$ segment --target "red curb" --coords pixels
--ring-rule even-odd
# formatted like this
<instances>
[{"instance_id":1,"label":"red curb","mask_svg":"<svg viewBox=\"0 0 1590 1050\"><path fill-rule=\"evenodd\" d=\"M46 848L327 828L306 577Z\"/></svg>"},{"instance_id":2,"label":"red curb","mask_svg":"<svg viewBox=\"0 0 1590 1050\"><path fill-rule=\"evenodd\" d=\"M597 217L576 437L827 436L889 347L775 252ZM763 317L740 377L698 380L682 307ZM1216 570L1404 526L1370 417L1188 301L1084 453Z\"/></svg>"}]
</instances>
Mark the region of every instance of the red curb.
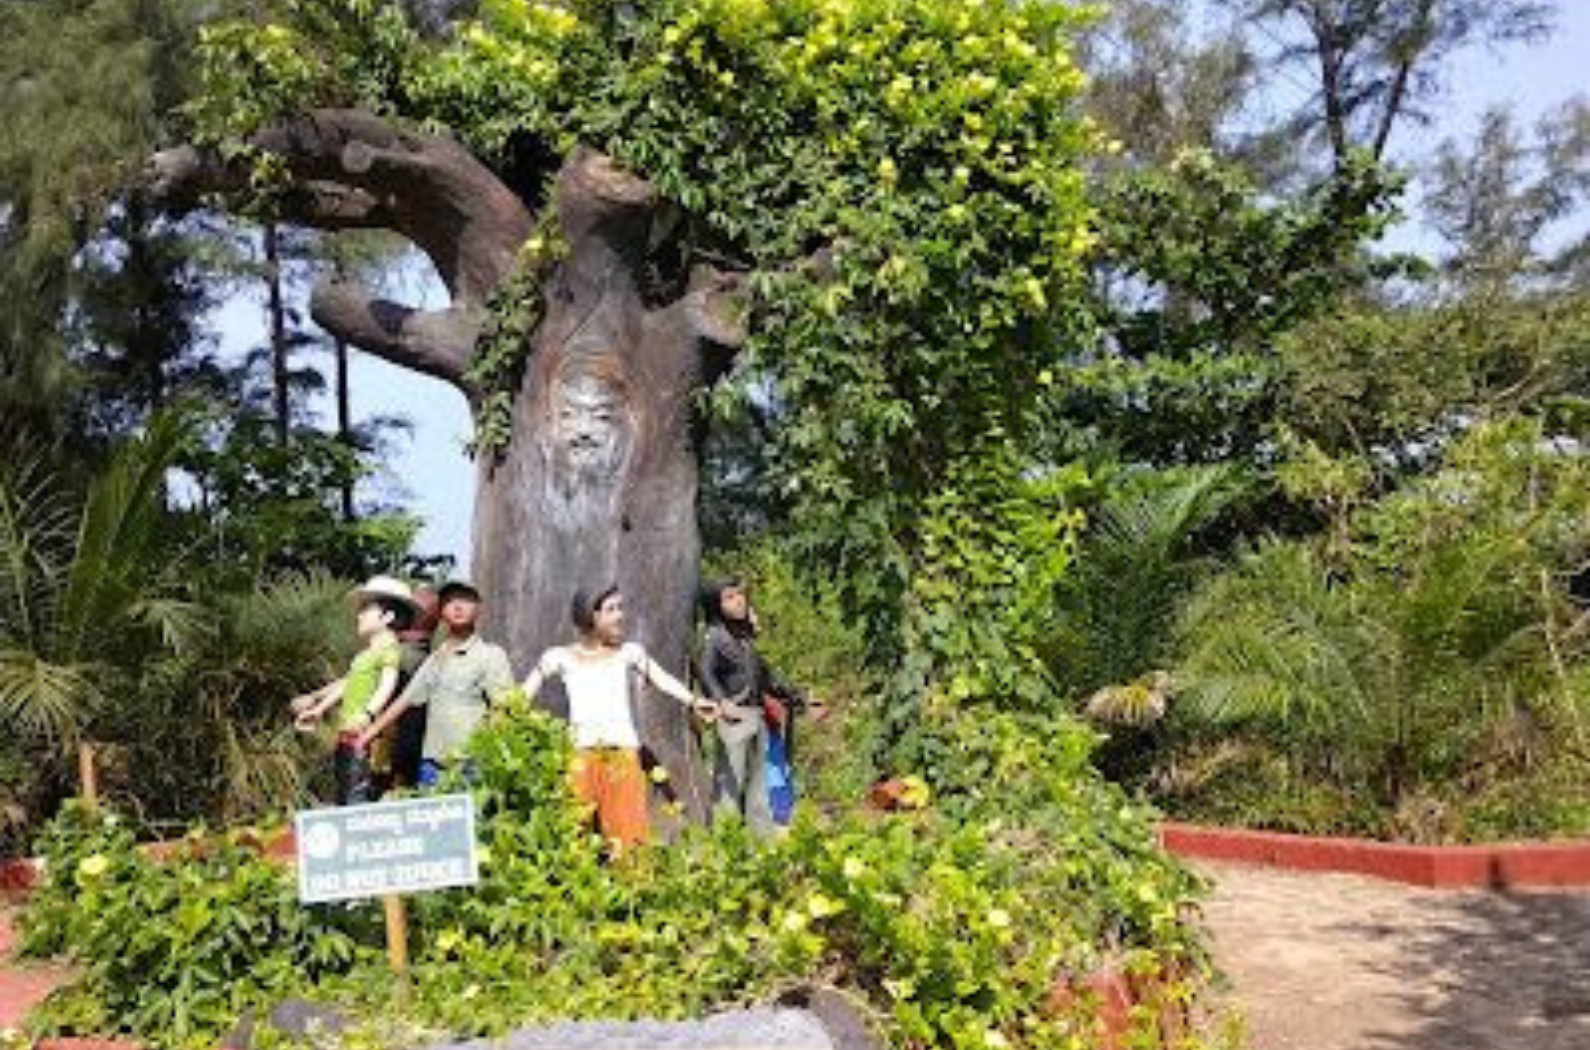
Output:
<instances>
[{"instance_id":1,"label":"red curb","mask_svg":"<svg viewBox=\"0 0 1590 1050\"><path fill-rule=\"evenodd\" d=\"M1332 838L1166 823L1159 829L1162 847L1176 856L1246 863L1302 871L1323 871L1364 875L1436 889L1509 889L1535 887L1590 887L1590 841L1514 843L1464 846L1420 846L1347 838Z\"/></svg>"},{"instance_id":2,"label":"red curb","mask_svg":"<svg viewBox=\"0 0 1590 1050\"><path fill-rule=\"evenodd\" d=\"M41 864L37 859L26 858L20 859L0 860L0 894L25 894L36 886L41 874Z\"/></svg>"},{"instance_id":3,"label":"red curb","mask_svg":"<svg viewBox=\"0 0 1590 1050\"><path fill-rule=\"evenodd\" d=\"M19 858L15 859L0 859L0 895L24 896L37 887L43 876L43 864L39 858ZM296 859L296 841L293 829L286 829L263 841L254 836L242 841L269 860L286 864ZM202 840L197 842L185 838L143 844L138 847L146 856L155 861L164 861L191 853L203 853L207 845Z\"/></svg>"}]
</instances>

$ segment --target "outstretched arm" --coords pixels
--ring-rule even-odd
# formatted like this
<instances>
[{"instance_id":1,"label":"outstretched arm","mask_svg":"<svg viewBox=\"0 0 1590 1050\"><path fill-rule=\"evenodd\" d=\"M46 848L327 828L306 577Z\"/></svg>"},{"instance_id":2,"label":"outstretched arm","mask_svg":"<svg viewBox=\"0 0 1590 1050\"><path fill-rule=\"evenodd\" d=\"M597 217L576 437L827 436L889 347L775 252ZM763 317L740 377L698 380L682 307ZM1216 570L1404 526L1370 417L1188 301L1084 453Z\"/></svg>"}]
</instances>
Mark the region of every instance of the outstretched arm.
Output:
<instances>
[{"instance_id":1,"label":"outstretched arm","mask_svg":"<svg viewBox=\"0 0 1590 1050\"><path fill-rule=\"evenodd\" d=\"M716 714L717 706L714 702L697 698L684 683L667 671L642 650L637 657L636 666L646 680L655 688L686 706L691 707L707 715Z\"/></svg>"},{"instance_id":2,"label":"outstretched arm","mask_svg":"<svg viewBox=\"0 0 1590 1050\"><path fill-rule=\"evenodd\" d=\"M297 712L297 724L301 727L307 727L317 721L329 710L341 700L346 684L346 677L337 679L311 694L305 694L310 701L299 708L298 701L293 702Z\"/></svg>"},{"instance_id":3,"label":"outstretched arm","mask_svg":"<svg viewBox=\"0 0 1590 1050\"><path fill-rule=\"evenodd\" d=\"M561 665L556 658L555 648L543 654L530 674L523 683L523 690L528 697L535 699L540 689L546 682L560 673Z\"/></svg>"}]
</instances>

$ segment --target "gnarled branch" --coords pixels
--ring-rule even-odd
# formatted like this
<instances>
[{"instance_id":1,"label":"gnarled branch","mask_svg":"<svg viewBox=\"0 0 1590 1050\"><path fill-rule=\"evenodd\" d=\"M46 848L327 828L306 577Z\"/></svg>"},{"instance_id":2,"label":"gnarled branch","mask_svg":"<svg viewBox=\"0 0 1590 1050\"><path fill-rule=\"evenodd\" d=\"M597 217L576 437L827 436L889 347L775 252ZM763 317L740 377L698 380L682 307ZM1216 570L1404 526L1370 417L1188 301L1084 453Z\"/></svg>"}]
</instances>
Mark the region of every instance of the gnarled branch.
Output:
<instances>
[{"instance_id":1,"label":"gnarled branch","mask_svg":"<svg viewBox=\"0 0 1590 1050\"><path fill-rule=\"evenodd\" d=\"M395 364L462 386L463 373L483 324L485 308L456 305L442 310L419 310L373 296L367 289L353 282L330 279L317 284L311 299L311 314L315 321L336 337Z\"/></svg>"},{"instance_id":2,"label":"gnarled branch","mask_svg":"<svg viewBox=\"0 0 1590 1050\"><path fill-rule=\"evenodd\" d=\"M283 219L319 229L385 228L406 236L429 256L453 299L450 309L422 312L385 301L345 282L332 282L317 290L312 314L327 330L355 346L398 363L458 383L487 301L512 268L533 221L523 201L465 148L447 137L407 132L368 112L321 108L261 130L250 145L278 159L292 182L279 199ZM187 145L156 154L148 164L147 183L157 196L173 204L192 206L206 193L238 193L248 186L247 164Z\"/></svg>"}]
</instances>

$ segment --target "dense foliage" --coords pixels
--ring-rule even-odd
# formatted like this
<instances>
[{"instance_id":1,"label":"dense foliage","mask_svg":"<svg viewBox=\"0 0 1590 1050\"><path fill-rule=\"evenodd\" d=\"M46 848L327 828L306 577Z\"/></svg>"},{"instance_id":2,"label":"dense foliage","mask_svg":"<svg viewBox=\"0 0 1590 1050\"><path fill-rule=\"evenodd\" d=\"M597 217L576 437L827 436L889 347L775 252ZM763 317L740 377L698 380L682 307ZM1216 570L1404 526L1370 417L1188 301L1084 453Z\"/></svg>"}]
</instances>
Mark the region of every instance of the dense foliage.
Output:
<instances>
[{"instance_id":1,"label":"dense foliage","mask_svg":"<svg viewBox=\"0 0 1590 1050\"><path fill-rule=\"evenodd\" d=\"M1070 4L894 0L731 2L688 0L649 4L487 2L440 41L420 35L394 6L339 0L300 0L268 22L212 29L205 43L207 90L194 115L206 140L234 150L262 123L318 105L358 104L414 122L442 124L466 142L530 202L543 199L545 179L577 143L600 148L652 182L681 212L652 264L663 282L704 260L750 274L752 338L715 405L720 416L755 403L774 406L770 482L781 490L796 536L845 580L848 614L863 625L877 658L909 657L904 673L888 680L895 720L909 723L926 689L1005 694L1036 665L1007 616L945 618L945 594L986 594L986 608L1033 600L1064 567L1073 520L1060 497L1073 479L1030 480L1025 444L1066 346L1085 331L1083 258L1095 242L1081 161L1102 145L1076 104L1085 85L1069 43L1089 14ZM532 281L516 281L496 305L497 331L521 337L507 352L494 335L475 374L511 377L540 293ZM554 245L539 233L526 244L528 271L541 266ZM502 430L487 413L482 444L498 441ZM1032 573L1018 566L1053 547ZM270 158L259 157L259 175L269 184ZM970 670L974 686L950 684Z\"/></svg>"},{"instance_id":2,"label":"dense foliage","mask_svg":"<svg viewBox=\"0 0 1590 1050\"><path fill-rule=\"evenodd\" d=\"M1590 798L1582 789L1585 755L1578 744L1590 723L1583 571L1590 553L1590 477L1577 446L1552 442L1540 424L1517 421L1478 428L1458 443L1438 472L1354 510L1339 533L1318 541L1271 541L1244 557L1230 573L1214 578L1187 607L1185 655L1176 671L1187 702L1186 719L1208 738L1257 744L1258 750L1229 757L1221 776L1250 782L1235 798L1270 798L1256 808L1259 820L1433 839L1581 832L1590 818ZM1532 806L1516 808L1520 781L1555 785Z\"/></svg>"},{"instance_id":3,"label":"dense foliage","mask_svg":"<svg viewBox=\"0 0 1590 1050\"><path fill-rule=\"evenodd\" d=\"M1159 852L1145 816L1087 765L1092 736L1083 730L1002 716L960 726L963 775L919 811L801 820L787 837L760 840L735 823L691 831L671 845L610 864L567 792L570 743L563 725L529 708L514 708L475 739L484 875L478 888L416 897L413 1007L400 1018L408 1033L496 1033L518 1023L566 1017L684 1017L715 1006L755 1002L811 982L834 985L854 996L895 1045L925 1047L1090 1046L1090 1008L1081 999L1062 1009L1051 998L1057 978L1111 964L1166 978L1138 1021L1149 1039L1159 1006L1174 1007L1200 982L1201 951L1184 919L1196 883ZM195 841L192 855L159 866L137 854L123 828L73 812L62 817L46 841L51 879L29 908L26 936L34 950L66 950L86 963L84 983L52 1011L56 1026L134 1033L157 1046L204 1046L244 1008L294 993L343 1002L390 1039L394 1030L386 975L371 954L370 910L300 909L289 876L234 842Z\"/></svg>"},{"instance_id":4,"label":"dense foliage","mask_svg":"<svg viewBox=\"0 0 1590 1050\"><path fill-rule=\"evenodd\" d=\"M73 788L76 744L91 740L99 750L104 787L149 825L197 818L234 819L286 804L301 794L313 748L292 732L281 712L291 695L330 676L342 660L347 618L345 586L316 574L263 579L235 553L249 538L223 514L183 509L170 492L172 466L202 450L190 421L179 415L158 416L144 436L124 444L82 494L70 490L37 459L0 466L0 771L0 796L12 818L0 833L21 843L29 826ZM248 528L276 526L302 544L314 535L294 529L311 515L285 500L250 518ZM391 543L379 552L383 567L394 555Z\"/></svg>"}]
</instances>

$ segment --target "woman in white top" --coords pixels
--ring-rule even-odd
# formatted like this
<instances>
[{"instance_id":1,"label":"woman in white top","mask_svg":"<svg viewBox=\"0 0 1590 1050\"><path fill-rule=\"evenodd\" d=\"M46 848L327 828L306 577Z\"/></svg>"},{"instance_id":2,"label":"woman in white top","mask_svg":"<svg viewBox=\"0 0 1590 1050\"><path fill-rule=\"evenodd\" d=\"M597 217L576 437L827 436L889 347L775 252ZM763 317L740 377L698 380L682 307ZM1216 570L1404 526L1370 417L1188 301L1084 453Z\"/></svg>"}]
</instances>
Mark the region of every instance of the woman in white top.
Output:
<instances>
[{"instance_id":1,"label":"woman in white top","mask_svg":"<svg viewBox=\"0 0 1590 1050\"><path fill-rule=\"evenodd\" d=\"M615 843L615 854L648 838L649 830L646 783L639 757L640 742L631 711L630 692L632 676L638 674L659 691L711 718L717 706L693 695L687 686L657 664L639 644L624 642L623 600L614 586L593 597L583 591L575 593L570 613L580 638L575 644L548 649L524 683L525 692L534 697L544 682L560 677L568 697L569 714L576 750L570 776L575 796L592 807L600 833Z\"/></svg>"}]
</instances>

